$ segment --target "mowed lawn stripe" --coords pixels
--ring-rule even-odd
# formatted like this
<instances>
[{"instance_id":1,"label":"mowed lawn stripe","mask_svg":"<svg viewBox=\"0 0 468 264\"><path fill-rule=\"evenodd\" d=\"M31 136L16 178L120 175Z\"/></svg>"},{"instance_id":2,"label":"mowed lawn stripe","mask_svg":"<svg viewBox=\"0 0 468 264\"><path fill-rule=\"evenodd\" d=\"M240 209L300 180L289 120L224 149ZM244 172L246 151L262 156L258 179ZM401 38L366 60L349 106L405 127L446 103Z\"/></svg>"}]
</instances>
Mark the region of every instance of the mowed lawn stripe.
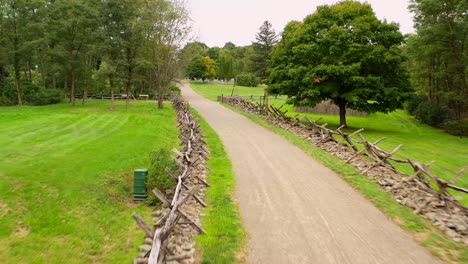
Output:
<instances>
[{"instance_id":1,"label":"mowed lawn stripe","mask_svg":"<svg viewBox=\"0 0 468 264\"><path fill-rule=\"evenodd\" d=\"M136 254L143 235L131 217L133 212L149 216L151 208L132 202L133 172L135 168L148 167L150 150L161 147L170 148L179 146L176 116L169 103L163 110L156 110L156 103L146 102L132 102L130 110L126 112L123 101L117 103L118 112L109 112L109 101L90 101L72 110L67 104L46 107L0 108L0 121L3 125L0 143L9 142L0 148L0 259L6 263L129 263ZM14 139L24 133L21 140ZM5 129L11 125L12 131Z\"/></svg>"}]
</instances>

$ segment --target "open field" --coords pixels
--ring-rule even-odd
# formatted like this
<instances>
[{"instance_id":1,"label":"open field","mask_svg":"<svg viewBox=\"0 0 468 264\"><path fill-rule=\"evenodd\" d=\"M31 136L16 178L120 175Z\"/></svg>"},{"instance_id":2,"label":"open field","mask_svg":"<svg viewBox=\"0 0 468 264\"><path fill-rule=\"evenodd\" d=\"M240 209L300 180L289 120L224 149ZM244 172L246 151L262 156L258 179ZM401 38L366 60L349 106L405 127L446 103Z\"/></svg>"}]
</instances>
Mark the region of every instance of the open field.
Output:
<instances>
[{"instance_id":1,"label":"open field","mask_svg":"<svg viewBox=\"0 0 468 264\"><path fill-rule=\"evenodd\" d=\"M386 150L390 151L399 144L403 144L403 148L394 156L400 158L410 158L425 163L435 160L436 162L431 168L435 174L444 179L451 179L459 170L468 165L468 138L461 138L447 134L441 130L432 128L426 125L421 124L403 110L399 110L389 114L377 113L364 117L348 116L348 131L353 131L360 128L365 128L363 135L370 140L376 140L383 137L387 139L378 145ZM195 91L212 100L216 100L217 96L227 91L231 92L232 86L219 84L205 84L193 83L191 84ZM295 113L292 105L285 105L281 110L288 110L288 114L293 115L299 114L300 116L304 115L311 119L317 119L322 116L322 123L328 123L330 128L337 128L339 125L339 117L334 115ZM236 86L235 94L243 96L248 96L252 95L257 96L263 95L263 89L243 87L238 89ZM456 184L462 187L468 188L468 177L463 177ZM284 100L269 100L276 106L284 105ZM400 169L410 172L409 167L400 167ZM468 201L462 201L463 203L468 204Z\"/></svg>"},{"instance_id":2,"label":"open field","mask_svg":"<svg viewBox=\"0 0 468 264\"><path fill-rule=\"evenodd\" d=\"M86 105L72 108L67 104L39 107L16 107L0 108L0 222L0 259L4 263L130 263L137 253L137 246L142 244L143 233L137 226L131 216L133 211L145 216L150 216L150 207L132 202L133 182L133 169L148 166L150 150L160 147L172 148L178 144L175 114L169 104L162 110L157 110L154 102L132 102L130 110L126 111L123 102L117 102L117 112L109 112L110 102L89 100Z\"/></svg>"}]
</instances>

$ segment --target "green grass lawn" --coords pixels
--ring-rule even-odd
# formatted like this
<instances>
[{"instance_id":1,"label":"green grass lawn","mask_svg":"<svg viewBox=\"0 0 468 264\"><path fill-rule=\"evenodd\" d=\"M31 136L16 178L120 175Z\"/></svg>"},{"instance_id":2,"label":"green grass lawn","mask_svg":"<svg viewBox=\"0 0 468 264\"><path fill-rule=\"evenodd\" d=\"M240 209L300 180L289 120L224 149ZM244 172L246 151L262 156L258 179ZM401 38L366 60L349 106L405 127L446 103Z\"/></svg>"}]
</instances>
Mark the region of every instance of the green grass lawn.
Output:
<instances>
[{"instance_id":1,"label":"green grass lawn","mask_svg":"<svg viewBox=\"0 0 468 264\"><path fill-rule=\"evenodd\" d=\"M178 145L176 116L170 105L158 111L154 102L132 102L130 110L126 112L123 101L117 103L118 112L109 111L110 101L89 100L86 105L73 108L66 104L38 107L12 107L0 108L0 205L0 258L3 263L130 263L137 253L138 246L142 244L143 234L134 222L132 212L150 216L150 208L143 204L137 204L132 201L133 169L148 167L150 150L165 146L169 149Z\"/></svg>"},{"instance_id":2,"label":"green grass lawn","mask_svg":"<svg viewBox=\"0 0 468 264\"><path fill-rule=\"evenodd\" d=\"M431 168L436 175L444 179L450 179L465 166L468 166L468 138L462 138L450 135L439 129L435 129L426 125L421 124L412 117L408 115L406 111L399 110L389 114L378 113L372 114L366 117L348 116L347 120L350 128L346 130L350 132L364 127L365 131L361 134L370 141L374 141L383 137L387 139L378 145L389 152L399 144L403 144L403 148L394 156L398 158L410 158L417 161L425 163L435 160L436 162ZM195 91L212 100L216 100L217 96L230 90L233 86L220 84L209 84L193 83L191 84ZM315 114L295 113L293 105L285 105L281 110L288 110L288 115L304 115L311 119L315 120L322 116L322 123L328 123L330 128L335 128L339 127L339 116L335 115ZM236 87L235 94L244 96L248 96L252 95L256 96L263 95L264 88ZM456 184L462 187L468 188L468 177L464 176ZM284 99L270 100L273 105L279 106L284 104ZM397 166L404 172L411 173L412 171L409 165ZM462 203L468 204L468 200ZM468 197L464 196L466 200Z\"/></svg>"}]
</instances>

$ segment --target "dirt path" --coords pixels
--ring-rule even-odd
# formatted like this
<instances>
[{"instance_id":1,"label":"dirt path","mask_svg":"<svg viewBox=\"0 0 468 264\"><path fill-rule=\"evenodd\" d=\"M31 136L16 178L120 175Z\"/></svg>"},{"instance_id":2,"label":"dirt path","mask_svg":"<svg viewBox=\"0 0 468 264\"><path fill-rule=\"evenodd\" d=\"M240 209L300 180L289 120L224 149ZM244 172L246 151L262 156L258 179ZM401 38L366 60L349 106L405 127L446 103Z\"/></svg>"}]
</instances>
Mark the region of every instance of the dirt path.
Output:
<instances>
[{"instance_id":1,"label":"dirt path","mask_svg":"<svg viewBox=\"0 0 468 264\"><path fill-rule=\"evenodd\" d=\"M207 121L216 131L222 139L233 165L237 181L235 194L240 206L241 217L249 236L247 259L249 263L340 263L439 263L436 259L369 202L353 189L336 174L281 137L261 127L244 117L216 103L203 98L194 92L188 85L184 85L182 91L185 98Z\"/></svg>"}]
</instances>

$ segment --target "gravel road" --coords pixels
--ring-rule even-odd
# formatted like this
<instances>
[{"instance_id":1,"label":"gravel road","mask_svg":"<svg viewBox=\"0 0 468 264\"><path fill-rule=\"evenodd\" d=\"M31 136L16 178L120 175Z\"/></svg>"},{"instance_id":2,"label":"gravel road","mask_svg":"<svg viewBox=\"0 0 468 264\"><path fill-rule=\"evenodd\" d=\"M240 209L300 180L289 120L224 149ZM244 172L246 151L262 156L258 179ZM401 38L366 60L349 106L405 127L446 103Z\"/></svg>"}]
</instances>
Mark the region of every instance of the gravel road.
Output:
<instances>
[{"instance_id":1,"label":"gravel road","mask_svg":"<svg viewBox=\"0 0 468 264\"><path fill-rule=\"evenodd\" d=\"M195 93L187 84L183 84L182 91L184 98L201 114L220 136L231 160L236 178L235 198L239 204L242 221L248 235L247 263L335 263L339 264L352 263L440 263L427 250L415 242L412 237L390 220L358 192L352 188L338 175L283 138L215 102L210 101Z\"/></svg>"}]
</instances>

